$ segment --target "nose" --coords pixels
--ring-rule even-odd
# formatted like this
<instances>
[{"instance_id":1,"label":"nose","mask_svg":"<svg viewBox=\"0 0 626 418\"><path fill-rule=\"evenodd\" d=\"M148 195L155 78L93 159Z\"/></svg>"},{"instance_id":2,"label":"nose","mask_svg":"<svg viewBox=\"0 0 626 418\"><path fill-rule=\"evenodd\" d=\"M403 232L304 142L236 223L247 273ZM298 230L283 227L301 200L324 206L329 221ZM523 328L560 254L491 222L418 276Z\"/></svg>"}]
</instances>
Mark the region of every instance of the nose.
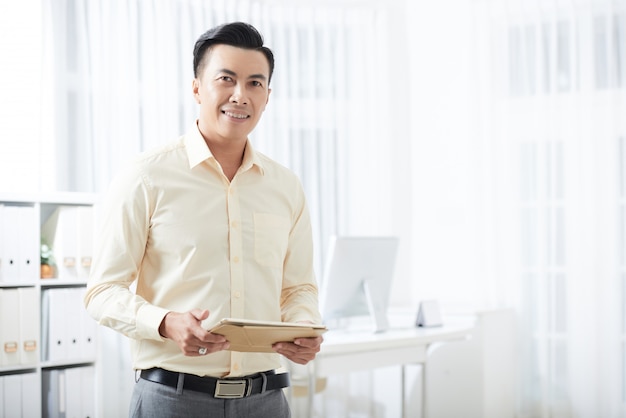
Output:
<instances>
[{"instance_id":1,"label":"nose","mask_svg":"<svg viewBox=\"0 0 626 418\"><path fill-rule=\"evenodd\" d=\"M247 99L245 95L245 91L242 85L241 84L237 84L234 88L232 94L230 98L230 102L235 104L239 104L242 105L247 104Z\"/></svg>"}]
</instances>

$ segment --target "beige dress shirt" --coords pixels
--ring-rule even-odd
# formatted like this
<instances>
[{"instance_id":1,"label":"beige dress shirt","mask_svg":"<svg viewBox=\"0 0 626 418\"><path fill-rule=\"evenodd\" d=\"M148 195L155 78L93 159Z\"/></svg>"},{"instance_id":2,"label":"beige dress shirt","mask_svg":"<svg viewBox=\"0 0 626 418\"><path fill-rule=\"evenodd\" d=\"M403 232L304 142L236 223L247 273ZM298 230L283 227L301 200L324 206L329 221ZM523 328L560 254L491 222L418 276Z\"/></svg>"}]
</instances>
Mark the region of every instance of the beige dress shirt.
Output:
<instances>
[{"instance_id":1,"label":"beige dress shirt","mask_svg":"<svg viewBox=\"0 0 626 418\"><path fill-rule=\"evenodd\" d=\"M114 179L104 204L85 301L89 314L100 323L130 337L134 369L157 367L204 376L241 376L281 366L279 355L274 353L244 353L223 351L199 357L184 356L175 342L161 337L157 329L168 311L185 312L195 308L208 309L211 315L202 323L207 329L224 317L279 321L304 321L321 322L313 266L313 250L310 219L300 181L292 172L253 149L248 141L242 164L231 183L226 178L195 124L190 132L158 150L143 154Z\"/></svg>"}]
</instances>

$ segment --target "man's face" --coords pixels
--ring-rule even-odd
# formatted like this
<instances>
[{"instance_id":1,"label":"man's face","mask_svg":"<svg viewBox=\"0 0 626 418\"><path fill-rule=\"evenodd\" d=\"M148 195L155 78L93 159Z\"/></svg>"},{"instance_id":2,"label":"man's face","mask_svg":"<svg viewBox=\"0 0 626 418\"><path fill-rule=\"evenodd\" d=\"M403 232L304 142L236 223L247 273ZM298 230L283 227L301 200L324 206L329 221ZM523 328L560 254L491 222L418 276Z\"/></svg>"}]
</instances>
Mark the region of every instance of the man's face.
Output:
<instances>
[{"instance_id":1,"label":"man's face","mask_svg":"<svg viewBox=\"0 0 626 418\"><path fill-rule=\"evenodd\" d=\"M244 140L257 124L268 101L270 90L268 86L269 70L269 64L264 54L258 51L239 48L228 45L219 44L214 46L207 52L206 61L198 76L193 82L193 91L196 101L200 104L199 121L199 129L208 140Z\"/></svg>"}]
</instances>

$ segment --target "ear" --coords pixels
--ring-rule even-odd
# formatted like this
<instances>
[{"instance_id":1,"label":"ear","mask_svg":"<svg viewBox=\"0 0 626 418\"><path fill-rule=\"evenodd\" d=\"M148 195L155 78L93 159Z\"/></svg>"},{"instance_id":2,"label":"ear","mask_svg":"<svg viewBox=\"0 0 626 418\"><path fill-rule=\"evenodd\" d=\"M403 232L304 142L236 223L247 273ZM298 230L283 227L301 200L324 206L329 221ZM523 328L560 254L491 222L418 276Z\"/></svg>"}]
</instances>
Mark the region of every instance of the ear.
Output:
<instances>
[{"instance_id":1,"label":"ear","mask_svg":"<svg viewBox=\"0 0 626 418\"><path fill-rule=\"evenodd\" d=\"M268 104L270 95L272 90L271 88L268 88L268 94L266 100L266 105Z\"/></svg>"},{"instance_id":2,"label":"ear","mask_svg":"<svg viewBox=\"0 0 626 418\"><path fill-rule=\"evenodd\" d=\"M193 95L195 99L198 104L202 104L201 103L199 92L200 86L200 81L196 78L194 78L192 82L192 87Z\"/></svg>"}]
</instances>

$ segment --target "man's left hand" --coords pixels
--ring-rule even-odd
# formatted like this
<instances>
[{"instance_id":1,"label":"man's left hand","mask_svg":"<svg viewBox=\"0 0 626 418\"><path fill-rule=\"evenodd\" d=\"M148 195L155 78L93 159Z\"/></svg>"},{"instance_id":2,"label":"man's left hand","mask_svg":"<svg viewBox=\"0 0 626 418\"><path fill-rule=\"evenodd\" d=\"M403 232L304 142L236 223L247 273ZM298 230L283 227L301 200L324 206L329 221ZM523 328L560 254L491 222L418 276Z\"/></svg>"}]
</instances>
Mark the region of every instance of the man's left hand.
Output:
<instances>
[{"instance_id":1,"label":"man's left hand","mask_svg":"<svg viewBox=\"0 0 626 418\"><path fill-rule=\"evenodd\" d=\"M298 364L302 364L303 365L314 359L316 355L320 350L320 346L323 341L322 335L317 337L309 338L296 338L293 343L289 342L281 342L275 343L272 347L275 351L290 360Z\"/></svg>"}]
</instances>

